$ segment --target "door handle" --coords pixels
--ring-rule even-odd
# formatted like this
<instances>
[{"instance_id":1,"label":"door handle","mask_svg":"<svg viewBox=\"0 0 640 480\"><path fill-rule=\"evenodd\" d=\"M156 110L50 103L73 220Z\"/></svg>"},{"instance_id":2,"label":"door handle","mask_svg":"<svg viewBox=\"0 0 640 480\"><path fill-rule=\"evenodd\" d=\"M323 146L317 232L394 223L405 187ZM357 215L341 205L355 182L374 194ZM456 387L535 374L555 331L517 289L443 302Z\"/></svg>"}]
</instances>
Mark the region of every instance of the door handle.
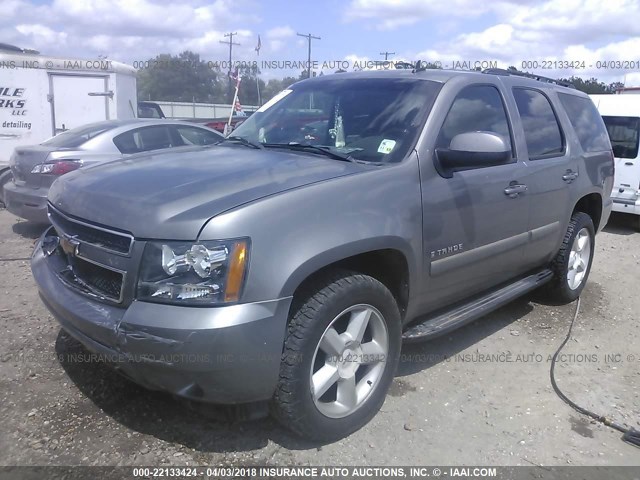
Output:
<instances>
[{"instance_id":1,"label":"door handle","mask_svg":"<svg viewBox=\"0 0 640 480\"><path fill-rule=\"evenodd\" d=\"M504 193L511 198L516 198L519 194L524 193L527 191L527 186L523 184L512 184L510 185L504 189Z\"/></svg>"},{"instance_id":2,"label":"door handle","mask_svg":"<svg viewBox=\"0 0 640 480\"><path fill-rule=\"evenodd\" d=\"M629 166L633 166L634 165L633 162L625 162L625 165Z\"/></svg>"},{"instance_id":3,"label":"door handle","mask_svg":"<svg viewBox=\"0 0 640 480\"><path fill-rule=\"evenodd\" d=\"M562 176L562 178L565 182L570 183L577 179L579 174L570 170L566 170L568 171Z\"/></svg>"}]
</instances>

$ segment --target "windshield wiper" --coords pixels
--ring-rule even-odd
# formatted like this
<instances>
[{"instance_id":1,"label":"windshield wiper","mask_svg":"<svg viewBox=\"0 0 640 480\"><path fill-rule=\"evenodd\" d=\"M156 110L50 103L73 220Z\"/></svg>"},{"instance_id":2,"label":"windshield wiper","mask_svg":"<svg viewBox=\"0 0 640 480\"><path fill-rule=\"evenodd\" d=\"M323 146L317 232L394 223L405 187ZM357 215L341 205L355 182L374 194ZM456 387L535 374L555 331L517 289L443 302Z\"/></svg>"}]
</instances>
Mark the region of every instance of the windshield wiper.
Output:
<instances>
[{"instance_id":1,"label":"windshield wiper","mask_svg":"<svg viewBox=\"0 0 640 480\"><path fill-rule=\"evenodd\" d=\"M251 148L260 149L264 149L264 146L260 143L253 142L245 138L240 136L236 136L232 135L216 143L219 144L228 141L235 142Z\"/></svg>"},{"instance_id":2,"label":"windshield wiper","mask_svg":"<svg viewBox=\"0 0 640 480\"><path fill-rule=\"evenodd\" d=\"M296 151L306 151L314 153L318 153L337 160L345 161L355 163L355 160L350 156L345 156L331 151L329 146L319 146L308 144L304 144L296 142L291 142L289 143L266 143L262 145L267 148L279 148L288 149Z\"/></svg>"}]
</instances>

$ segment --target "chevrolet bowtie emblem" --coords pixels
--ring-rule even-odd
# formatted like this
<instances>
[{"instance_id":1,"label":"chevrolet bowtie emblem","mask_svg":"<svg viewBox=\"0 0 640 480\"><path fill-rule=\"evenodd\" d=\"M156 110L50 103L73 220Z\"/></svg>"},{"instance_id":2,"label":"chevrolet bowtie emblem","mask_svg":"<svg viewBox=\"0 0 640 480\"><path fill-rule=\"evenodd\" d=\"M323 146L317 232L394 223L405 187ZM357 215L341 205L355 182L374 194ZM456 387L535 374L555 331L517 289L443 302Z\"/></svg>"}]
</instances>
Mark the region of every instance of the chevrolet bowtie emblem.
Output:
<instances>
[{"instance_id":1,"label":"chevrolet bowtie emblem","mask_svg":"<svg viewBox=\"0 0 640 480\"><path fill-rule=\"evenodd\" d=\"M78 256L80 243L75 235L72 236L63 234L60 238L60 245L65 253L71 256Z\"/></svg>"}]
</instances>

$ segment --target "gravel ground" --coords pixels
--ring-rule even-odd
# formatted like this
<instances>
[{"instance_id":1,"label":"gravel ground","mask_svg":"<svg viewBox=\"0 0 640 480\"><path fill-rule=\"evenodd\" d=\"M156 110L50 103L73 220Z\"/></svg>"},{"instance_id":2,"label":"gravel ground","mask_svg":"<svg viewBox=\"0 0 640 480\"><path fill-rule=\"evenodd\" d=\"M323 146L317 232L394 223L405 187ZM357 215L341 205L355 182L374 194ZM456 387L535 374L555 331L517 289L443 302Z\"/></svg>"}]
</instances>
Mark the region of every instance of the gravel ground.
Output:
<instances>
[{"instance_id":1,"label":"gravel ground","mask_svg":"<svg viewBox=\"0 0 640 480\"><path fill-rule=\"evenodd\" d=\"M64 333L39 300L30 272L28 258L42 228L0 210L0 322L0 465L282 465L286 464L395 465L640 465L640 450L622 442L618 432L579 416L556 396L549 383L550 358L565 336L576 305L552 306L540 303L534 293L448 336L423 344L404 346L399 371L381 412L365 428L336 443L324 445L300 441L269 419L243 423L215 420L216 408L207 416L193 412L171 396L138 387L100 363L64 360L87 352ZM640 278L640 233L635 233L628 218L615 216L597 240L596 257L573 334L555 371L562 390L580 405L640 429L640 343L638 282Z\"/></svg>"}]
</instances>

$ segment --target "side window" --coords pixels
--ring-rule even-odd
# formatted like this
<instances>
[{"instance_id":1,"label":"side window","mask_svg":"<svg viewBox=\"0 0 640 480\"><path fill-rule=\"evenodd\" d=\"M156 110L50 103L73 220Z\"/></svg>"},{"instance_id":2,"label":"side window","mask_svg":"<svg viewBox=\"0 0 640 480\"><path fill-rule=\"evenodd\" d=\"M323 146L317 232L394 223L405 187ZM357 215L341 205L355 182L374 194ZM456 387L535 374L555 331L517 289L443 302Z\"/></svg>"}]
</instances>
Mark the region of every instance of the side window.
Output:
<instances>
[{"instance_id":1,"label":"side window","mask_svg":"<svg viewBox=\"0 0 640 480\"><path fill-rule=\"evenodd\" d=\"M521 119L530 160L563 155L564 151L564 138L558 121L548 98L543 94L536 90L521 88L514 88L513 92L519 114Z\"/></svg>"},{"instance_id":2,"label":"side window","mask_svg":"<svg viewBox=\"0 0 640 480\"><path fill-rule=\"evenodd\" d=\"M576 133L582 148L584 152L590 152L609 151L610 147L607 136L607 131L600 115L592 101L588 98L568 94L558 93L560 100L568 115L570 121Z\"/></svg>"},{"instance_id":3,"label":"side window","mask_svg":"<svg viewBox=\"0 0 640 480\"><path fill-rule=\"evenodd\" d=\"M126 154L131 154L136 153L141 151L141 145L139 142L139 136L135 134L135 130L126 132L114 137L113 142L121 153Z\"/></svg>"},{"instance_id":4,"label":"side window","mask_svg":"<svg viewBox=\"0 0 640 480\"><path fill-rule=\"evenodd\" d=\"M633 159L638 158L640 130L640 118L636 117L610 116L603 116L604 123L605 123L615 157L620 158Z\"/></svg>"},{"instance_id":5,"label":"side window","mask_svg":"<svg viewBox=\"0 0 640 480\"><path fill-rule=\"evenodd\" d=\"M127 154L173 147L170 137L168 127L164 126L145 127L126 132L114 138L114 143L121 152Z\"/></svg>"},{"instance_id":6,"label":"side window","mask_svg":"<svg viewBox=\"0 0 640 480\"><path fill-rule=\"evenodd\" d=\"M222 140L222 136L204 129L187 126L176 126L176 130L181 141L186 145L201 145L201 146L214 144Z\"/></svg>"},{"instance_id":7,"label":"side window","mask_svg":"<svg viewBox=\"0 0 640 480\"><path fill-rule=\"evenodd\" d=\"M498 89L492 86L484 85L474 85L463 89L456 97L447 115L439 133L436 143L436 148L449 148L452 138L459 134L477 131L491 132L501 136L507 145L512 146L509 126L504 105Z\"/></svg>"}]
</instances>

